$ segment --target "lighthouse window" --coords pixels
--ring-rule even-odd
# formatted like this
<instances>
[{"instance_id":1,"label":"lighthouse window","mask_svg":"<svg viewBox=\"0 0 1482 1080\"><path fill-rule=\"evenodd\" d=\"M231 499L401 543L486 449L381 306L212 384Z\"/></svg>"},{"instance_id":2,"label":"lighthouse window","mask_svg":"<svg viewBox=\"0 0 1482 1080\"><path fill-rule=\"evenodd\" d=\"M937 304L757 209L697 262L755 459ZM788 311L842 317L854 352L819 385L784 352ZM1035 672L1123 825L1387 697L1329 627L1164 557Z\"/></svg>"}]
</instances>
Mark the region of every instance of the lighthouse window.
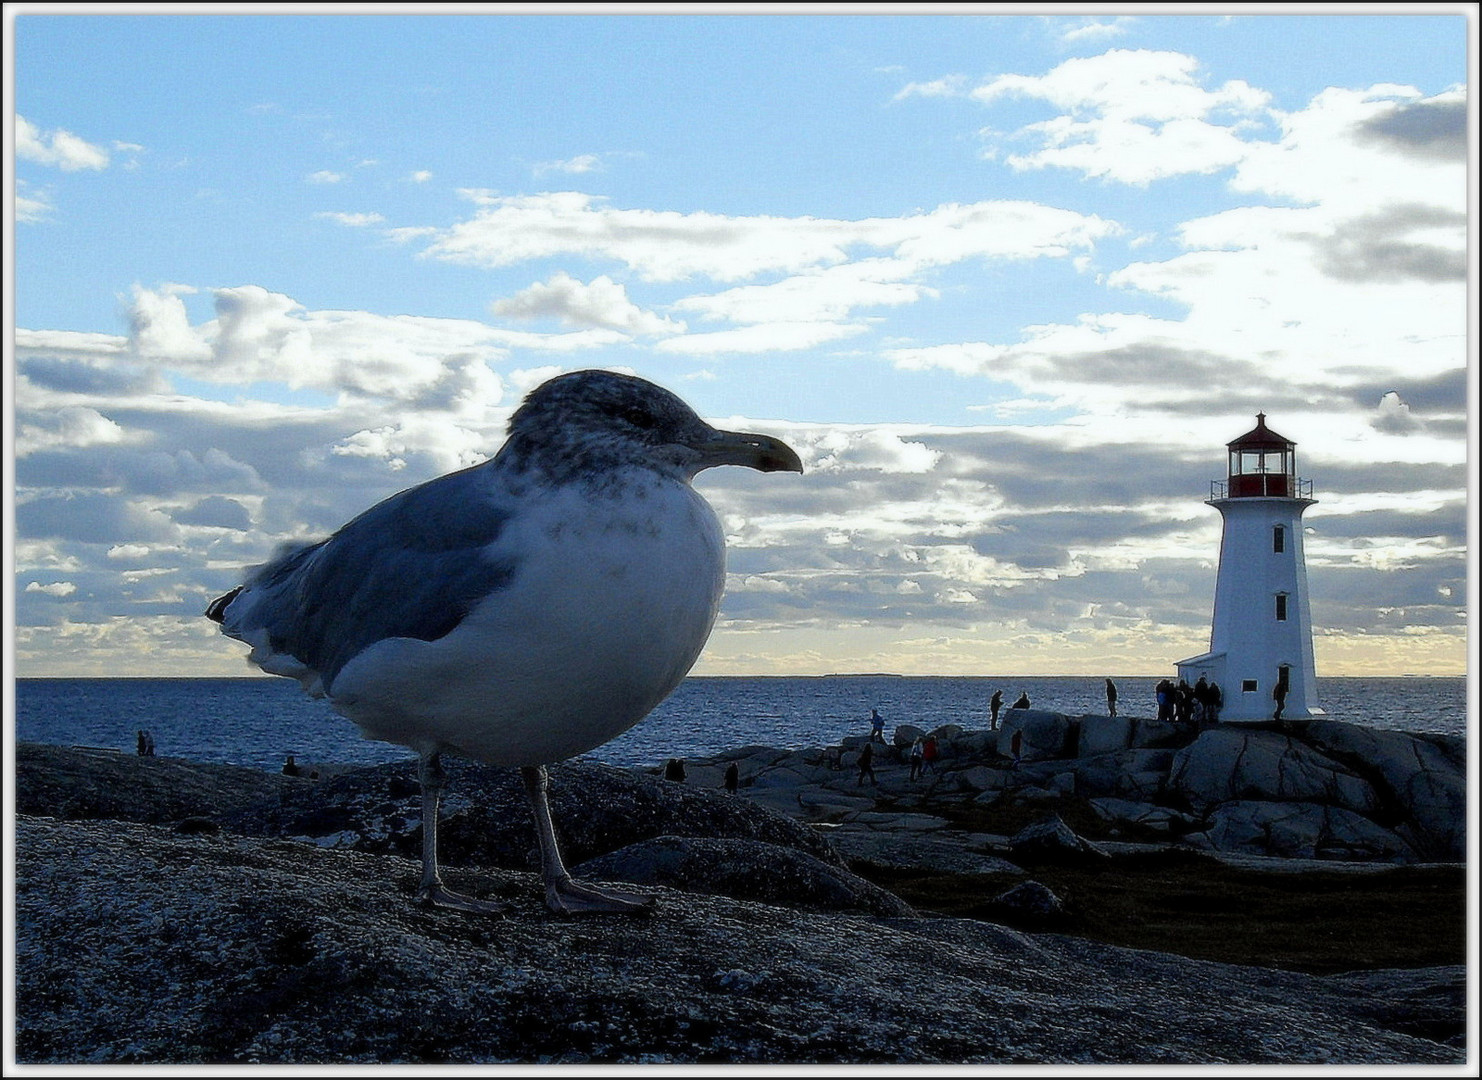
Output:
<instances>
[{"instance_id":1,"label":"lighthouse window","mask_svg":"<svg viewBox=\"0 0 1482 1080\"><path fill-rule=\"evenodd\" d=\"M1273 553L1284 553L1286 548L1286 528L1282 525L1275 525L1273 532Z\"/></svg>"},{"instance_id":2,"label":"lighthouse window","mask_svg":"<svg viewBox=\"0 0 1482 1080\"><path fill-rule=\"evenodd\" d=\"M1242 693L1256 692L1258 689L1258 684L1257 680L1248 679L1242 681Z\"/></svg>"},{"instance_id":3,"label":"lighthouse window","mask_svg":"<svg viewBox=\"0 0 1482 1080\"><path fill-rule=\"evenodd\" d=\"M1287 594L1280 593L1275 596L1276 607L1275 610L1277 621L1285 621L1287 618Z\"/></svg>"}]
</instances>

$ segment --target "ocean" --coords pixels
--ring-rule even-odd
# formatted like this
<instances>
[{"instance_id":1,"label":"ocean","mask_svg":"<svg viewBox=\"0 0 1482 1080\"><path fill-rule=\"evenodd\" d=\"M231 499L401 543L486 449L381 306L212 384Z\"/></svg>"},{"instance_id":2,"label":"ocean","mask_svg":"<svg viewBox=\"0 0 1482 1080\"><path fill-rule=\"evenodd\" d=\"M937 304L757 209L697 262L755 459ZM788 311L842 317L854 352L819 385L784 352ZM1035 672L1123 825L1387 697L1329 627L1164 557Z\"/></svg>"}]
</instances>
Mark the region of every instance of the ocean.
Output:
<instances>
[{"instance_id":1,"label":"ocean","mask_svg":"<svg viewBox=\"0 0 1482 1080\"><path fill-rule=\"evenodd\" d=\"M834 745L847 734L868 734L871 708L879 708L889 733L901 722L927 729L951 722L973 730L987 727L988 698L1002 688L1006 706L1027 692L1034 707L1074 715L1106 712L1103 677L938 677L850 675L809 677L691 676L641 724L587 756L616 765L646 767L673 757L703 757L753 744L787 748ZM278 678L17 679L15 683L15 740L112 748L133 753L138 728L153 734L158 755L279 770L287 754L310 764L375 764L411 758L410 749L363 739L354 724L333 712L326 703L307 698L294 681ZM1415 677L1318 679L1318 701L1330 718L1385 729L1467 735L1467 680L1463 677ZM1152 716L1155 677L1116 678L1121 714Z\"/></svg>"}]
</instances>

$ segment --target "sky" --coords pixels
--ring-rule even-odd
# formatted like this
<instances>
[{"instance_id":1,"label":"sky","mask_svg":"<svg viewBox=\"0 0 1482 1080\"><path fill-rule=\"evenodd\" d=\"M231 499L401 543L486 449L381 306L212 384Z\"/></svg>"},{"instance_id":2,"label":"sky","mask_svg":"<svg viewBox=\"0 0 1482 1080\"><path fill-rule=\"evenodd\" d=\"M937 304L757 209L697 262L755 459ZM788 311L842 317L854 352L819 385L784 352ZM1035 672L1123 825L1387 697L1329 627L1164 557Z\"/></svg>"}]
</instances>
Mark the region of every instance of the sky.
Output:
<instances>
[{"instance_id":1,"label":"sky","mask_svg":"<svg viewBox=\"0 0 1482 1080\"><path fill-rule=\"evenodd\" d=\"M1297 445L1297 469L1318 499L1303 519L1318 676L1467 672L1475 337L1468 164L1476 161L1468 47L1477 48L1474 4L1267 14L1254 6L1142 15L1111 7L945 8L797 13L466 8L418 14L7 5L10 336L6 352L13 671L22 676L250 676L243 649L201 616L206 604L286 541L321 537L388 494L493 455L523 394L557 372L596 366L634 372L674 390L717 425L780 435L803 457L803 477L712 469L697 479L728 534L728 592L697 674L1173 674L1173 663L1207 648L1221 529L1209 483L1225 476L1225 444L1254 427L1256 412Z\"/></svg>"}]
</instances>

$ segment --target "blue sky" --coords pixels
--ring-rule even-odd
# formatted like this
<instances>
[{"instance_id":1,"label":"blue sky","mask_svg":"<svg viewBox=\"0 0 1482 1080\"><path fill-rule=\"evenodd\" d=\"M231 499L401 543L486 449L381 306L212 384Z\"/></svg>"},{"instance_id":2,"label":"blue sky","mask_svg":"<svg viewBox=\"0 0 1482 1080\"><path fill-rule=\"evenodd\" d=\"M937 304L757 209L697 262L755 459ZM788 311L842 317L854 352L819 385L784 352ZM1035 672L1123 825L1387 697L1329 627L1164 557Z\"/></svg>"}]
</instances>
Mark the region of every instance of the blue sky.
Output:
<instances>
[{"instance_id":1,"label":"blue sky","mask_svg":"<svg viewBox=\"0 0 1482 1080\"><path fill-rule=\"evenodd\" d=\"M1219 517L1201 501L1258 408L1291 439L1320 500L1306 519L1319 675L1466 669L1468 448L1467 189L1470 4L1390 14L1080 15L473 14L397 15L119 14L11 5L6 29L14 60L13 219L16 653L21 674L109 674L145 655L153 674L246 674L238 650L198 617L204 602L286 539L325 533L379 497L497 450L509 411L540 378L577 367L616 366L665 383L713 419L742 418L795 442L810 471L788 491L725 473L702 478L730 533L731 579L720 626L698 671L1163 672L1207 643Z\"/></svg>"}]
</instances>

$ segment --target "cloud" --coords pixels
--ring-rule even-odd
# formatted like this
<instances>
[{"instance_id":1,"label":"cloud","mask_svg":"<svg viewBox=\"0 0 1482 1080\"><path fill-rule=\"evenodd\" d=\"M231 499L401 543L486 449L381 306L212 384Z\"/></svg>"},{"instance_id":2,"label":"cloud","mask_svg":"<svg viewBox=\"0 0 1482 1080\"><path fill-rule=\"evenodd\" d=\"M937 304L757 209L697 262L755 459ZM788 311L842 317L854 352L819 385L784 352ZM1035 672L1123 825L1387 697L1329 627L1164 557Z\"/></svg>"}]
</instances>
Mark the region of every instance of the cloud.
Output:
<instances>
[{"instance_id":1,"label":"cloud","mask_svg":"<svg viewBox=\"0 0 1482 1080\"><path fill-rule=\"evenodd\" d=\"M764 285L749 285L712 294L699 294L683 298L672 305L676 311L692 311L709 318L749 324L769 322L836 322L849 318L857 308L906 305L937 294L935 289L906 279L918 270L913 264L900 260L865 259L838 266L821 268Z\"/></svg>"},{"instance_id":2,"label":"cloud","mask_svg":"<svg viewBox=\"0 0 1482 1080\"><path fill-rule=\"evenodd\" d=\"M1108 21L1094 16L1083 16L1075 18L1051 18L1052 30L1061 45L1078 45L1088 42L1096 42L1126 34L1139 20L1133 16L1115 16Z\"/></svg>"},{"instance_id":3,"label":"cloud","mask_svg":"<svg viewBox=\"0 0 1482 1080\"><path fill-rule=\"evenodd\" d=\"M1005 161L1015 169L1069 168L1090 176L1139 185L1178 175L1212 173L1239 163L1245 158L1247 126L1270 119L1270 96L1240 80L1231 80L1210 91L1198 80L1199 61L1185 54L1144 50L1112 50L1099 56L1069 59L1042 76L1000 75L976 87L970 96L987 106L1009 96L1041 100L1064 111L1061 116L1022 127L1010 138L1038 144L1031 152L1007 155Z\"/></svg>"},{"instance_id":4,"label":"cloud","mask_svg":"<svg viewBox=\"0 0 1482 1080\"><path fill-rule=\"evenodd\" d=\"M329 220L348 227L366 227L384 222L385 218L381 214L373 212L356 213L344 212L326 212L315 213L315 218Z\"/></svg>"},{"instance_id":5,"label":"cloud","mask_svg":"<svg viewBox=\"0 0 1482 1080\"><path fill-rule=\"evenodd\" d=\"M15 150L17 157L39 164L56 167L68 172L84 170L103 170L109 166L109 153L103 148L90 143L61 128L46 133L17 113L15 117Z\"/></svg>"},{"instance_id":6,"label":"cloud","mask_svg":"<svg viewBox=\"0 0 1482 1080\"><path fill-rule=\"evenodd\" d=\"M18 177L15 182L14 212L16 221L23 224L36 223L46 220L56 211L48 193L34 188Z\"/></svg>"},{"instance_id":7,"label":"cloud","mask_svg":"<svg viewBox=\"0 0 1482 1080\"><path fill-rule=\"evenodd\" d=\"M318 184L334 184L342 182L347 178L344 174L328 170L320 170L306 176L306 180L311 183Z\"/></svg>"},{"instance_id":8,"label":"cloud","mask_svg":"<svg viewBox=\"0 0 1482 1080\"><path fill-rule=\"evenodd\" d=\"M1013 201L944 205L928 213L857 221L763 216L731 217L709 213L616 209L597 197L575 192L506 197L479 192L463 193L480 207L473 218L440 231L422 253L429 257L494 269L561 255L618 261L649 282L681 281L698 275L723 282L748 280L763 274L792 274L849 262L855 249L883 249L918 266L944 265L970 257L1025 258L1090 248L1098 239L1116 233L1118 226L1104 219L1024 202Z\"/></svg>"},{"instance_id":9,"label":"cloud","mask_svg":"<svg viewBox=\"0 0 1482 1080\"><path fill-rule=\"evenodd\" d=\"M536 163L532 168L533 175L540 176L550 173L583 174L600 170L602 166L601 156L593 154L581 154L568 159Z\"/></svg>"},{"instance_id":10,"label":"cloud","mask_svg":"<svg viewBox=\"0 0 1482 1080\"><path fill-rule=\"evenodd\" d=\"M898 101L913 97L938 98L949 98L965 96L970 88L970 80L961 75L951 75L926 82L913 82L906 84L892 99Z\"/></svg>"},{"instance_id":11,"label":"cloud","mask_svg":"<svg viewBox=\"0 0 1482 1080\"><path fill-rule=\"evenodd\" d=\"M433 175L432 171L424 170L417 170L410 174L409 178L412 182L420 184L425 183L431 179Z\"/></svg>"},{"instance_id":12,"label":"cloud","mask_svg":"<svg viewBox=\"0 0 1482 1080\"><path fill-rule=\"evenodd\" d=\"M1373 213L1338 223L1328 234L1312 238L1321 270L1330 276L1347 281L1399 281L1411 279L1427 282L1466 282L1468 274L1468 259L1465 244L1467 217L1465 213L1416 203L1385 207Z\"/></svg>"},{"instance_id":13,"label":"cloud","mask_svg":"<svg viewBox=\"0 0 1482 1080\"><path fill-rule=\"evenodd\" d=\"M15 454L18 459L51 447L64 446L74 449L124 441L125 434L120 426L94 409L84 406L73 405L39 414L19 414L20 424L15 443Z\"/></svg>"},{"instance_id":14,"label":"cloud","mask_svg":"<svg viewBox=\"0 0 1482 1080\"><path fill-rule=\"evenodd\" d=\"M190 507L176 512L172 516L176 524L230 529L245 532L253 526L250 511L236 499L213 495L202 499Z\"/></svg>"},{"instance_id":15,"label":"cloud","mask_svg":"<svg viewBox=\"0 0 1482 1080\"><path fill-rule=\"evenodd\" d=\"M39 593L58 598L64 598L76 592L77 588L74 583L66 581L52 583L45 585L33 580L27 584L25 591L29 593Z\"/></svg>"},{"instance_id":16,"label":"cloud","mask_svg":"<svg viewBox=\"0 0 1482 1080\"><path fill-rule=\"evenodd\" d=\"M544 283L535 283L514 296L496 301L491 307L495 314L518 319L554 318L567 325L604 328L635 336L678 333L686 329L683 324L641 309L630 301L623 285L604 275L585 284L563 272L558 272Z\"/></svg>"},{"instance_id":17,"label":"cloud","mask_svg":"<svg viewBox=\"0 0 1482 1080\"><path fill-rule=\"evenodd\" d=\"M129 341L134 353L143 358L166 358L175 362L207 362L212 356L211 347L198 332L191 327L182 296L194 294L196 290L188 286L167 284L152 291L135 284L129 314Z\"/></svg>"},{"instance_id":18,"label":"cloud","mask_svg":"<svg viewBox=\"0 0 1482 1080\"><path fill-rule=\"evenodd\" d=\"M1467 102L1461 92L1410 103L1395 103L1360 122L1355 133L1361 141L1372 141L1402 153L1424 158L1458 162L1465 160L1467 148Z\"/></svg>"}]
</instances>

